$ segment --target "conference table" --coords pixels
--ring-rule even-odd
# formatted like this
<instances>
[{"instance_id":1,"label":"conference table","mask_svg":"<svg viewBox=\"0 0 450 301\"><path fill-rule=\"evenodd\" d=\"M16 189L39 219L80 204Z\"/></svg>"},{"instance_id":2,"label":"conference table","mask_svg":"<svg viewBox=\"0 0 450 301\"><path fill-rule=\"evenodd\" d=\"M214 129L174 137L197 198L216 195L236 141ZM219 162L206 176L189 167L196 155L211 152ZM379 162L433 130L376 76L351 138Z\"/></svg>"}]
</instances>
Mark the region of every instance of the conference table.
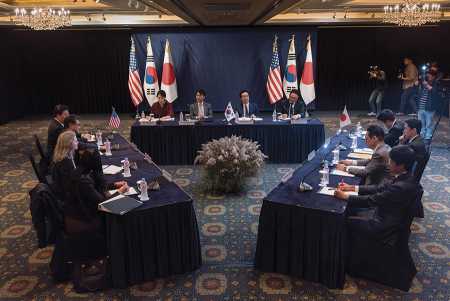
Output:
<instances>
[{"instance_id":1,"label":"conference table","mask_svg":"<svg viewBox=\"0 0 450 301\"><path fill-rule=\"evenodd\" d=\"M233 135L239 136L258 142L263 152L268 155L270 163L299 163L304 161L309 152L322 146L325 139L324 125L319 119L307 119L304 124L292 124L288 121L272 121L272 117L266 117L252 124L237 124L233 120L229 126L223 119L211 119L206 121L198 122L194 125L179 125L178 121L169 121L159 122L155 125L151 125L137 121L131 126L131 140L143 153L148 153L158 165L189 165L193 164L195 157L203 144L215 139Z\"/></svg>"},{"instance_id":2,"label":"conference table","mask_svg":"<svg viewBox=\"0 0 450 301\"><path fill-rule=\"evenodd\" d=\"M145 202L139 207L122 215L103 213L106 229L107 250L110 262L112 286L116 288L124 288L128 286L157 278L194 271L201 266L201 254L199 234L192 198L168 177L163 177L161 169L151 161L144 158L144 154L139 151L122 136L115 134L111 139L112 145L118 145L120 149L112 151L112 156L101 155L103 165L112 165L121 166L121 160L127 157L132 164L136 162L137 169L131 169L131 178L124 178L122 173L111 175L104 175L105 180L109 183L126 180L130 186L136 187L136 182L144 177L148 183L156 178L160 186L159 190L149 191L150 200ZM137 194L131 197L137 198Z\"/></svg>"},{"instance_id":3,"label":"conference table","mask_svg":"<svg viewBox=\"0 0 450 301\"><path fill-rule=\"evenodd\" d=\"M254 266L260 271L281 273L326 285L329 288L343 288L345 281L346 238L345 220L346 214L346 203L332 196L317 193L320 188L320 165L323 160L332 161L332 150L341 143L348 149L340 151L340 158L344 159L350 151L351 140L346 134L342 133L331 138L329 144L321 147L316 153L315 157L296 170L290 179L274 188L263 201L260 216ZM360 178L356 177L346 177L330 175L329 186L334 188L343 179L350 184L359 184ZM303 192L298 192L298 185L302 180L313 187L313 191ZM363 139L358 139L359 147L364 147Z\"/></svg>"}]
</instances>

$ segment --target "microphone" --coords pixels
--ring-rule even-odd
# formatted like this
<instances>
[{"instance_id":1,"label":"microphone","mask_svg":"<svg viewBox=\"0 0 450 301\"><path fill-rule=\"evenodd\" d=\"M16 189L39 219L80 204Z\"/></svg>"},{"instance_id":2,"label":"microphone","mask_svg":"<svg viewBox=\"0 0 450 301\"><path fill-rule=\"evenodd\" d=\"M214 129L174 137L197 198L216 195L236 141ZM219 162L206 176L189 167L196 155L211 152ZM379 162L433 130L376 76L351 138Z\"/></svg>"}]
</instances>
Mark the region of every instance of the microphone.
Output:
<instances>
[{"instance_id":1,"label":"microphone","mask_svg":"<svg viewBox=\"0 0 450 301\"><path fill-rule=\"evenodd\" d=\"M320 164L316 167L315 167L305 175L302 178L298 187L299 192L303 192L312 191L313 189L313 187L309 184L304 182L305 177L306 178L323 165L321 164Z\"/></svg>"}]
</instances>

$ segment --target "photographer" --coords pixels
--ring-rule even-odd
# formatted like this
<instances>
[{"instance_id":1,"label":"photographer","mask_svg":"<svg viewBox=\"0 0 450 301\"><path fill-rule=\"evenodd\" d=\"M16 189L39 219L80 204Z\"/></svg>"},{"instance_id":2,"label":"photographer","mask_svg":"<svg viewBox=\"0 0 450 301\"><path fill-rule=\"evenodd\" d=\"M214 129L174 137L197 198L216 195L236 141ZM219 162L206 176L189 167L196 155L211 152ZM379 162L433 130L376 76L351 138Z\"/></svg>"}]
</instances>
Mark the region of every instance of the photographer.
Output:
<instances>
[{"instance_id":1,"label":"photographer","mask_svg":"<svg viewBox=\"0 0 450 301\"><path fill-rule=\"evenodd\" d=\"M421 83L419 92L418 113L418 117L421 122L422 126L421 135L425 140L425 142L429 144L431 141L433 129L433 117L436 110L439 104L440 100L440 96L438 92L437 83L436 79L438 75L436 71L432 70L427 70L425 78Z\"/></svg>"},{"instance_id":2,"label":"photographer","mask_svg":"<svg viewBox=\"0 0 450 301\"><path fill-rule=\"evenodd\" d=\"M369 100L370 111L367 116L377 116L377 114L381 112L381 107L385 89L387 85L385 72L377 66L370 66L368 73L369 73L369 79L375 81L375 87L370 95Z\"/></svg>"},{"instance_id":3,"label":"photographer","mask_svg":"<svg viewBox=\"0 0 450 301\"><path fill-rule=\"evenodd\" d=\"M404 57L404 62L405 68L404 73L399 75L399 78L403 81L402 86L403 91L401 97L400 109L397 115L404 115L406 112L406 105L409 104L412 110L412 114L409 114L415 116L417 112L416 100L415 99L419 73L418 75L418 70L414 63L412 59L408 57Z\"/></svg>"}]
</instances>

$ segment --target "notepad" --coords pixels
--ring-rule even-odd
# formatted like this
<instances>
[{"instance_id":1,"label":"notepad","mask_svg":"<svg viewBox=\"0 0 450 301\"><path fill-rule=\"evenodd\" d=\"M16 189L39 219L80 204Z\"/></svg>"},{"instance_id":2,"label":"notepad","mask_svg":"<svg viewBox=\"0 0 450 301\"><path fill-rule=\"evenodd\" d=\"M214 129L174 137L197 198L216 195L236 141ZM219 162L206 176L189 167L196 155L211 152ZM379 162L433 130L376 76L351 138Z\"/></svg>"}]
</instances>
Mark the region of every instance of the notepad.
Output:
<instances>
[{"instance_id":1,"label":"notepad","mask_svg":"<svg viewBox=\"0 0 450 301\"><path fill-rule=\"evenodd\" d=\"M348 168L350 168L358 170L363 170L367 167L363 166L348 166Z\"/></svg>"},{"instance_id":2,"label":"notepad","mask_svg":"<svg viewBox=\"0 0 450 301\"><path fill-rule=\"evenodd\" d=\"M355 159L365 159L370 160L372 157L373 156L368 154L358 153L353 152L348 155L348 158Z\"/></svg>"},{"instance_id":3,"label":"notepad","mask_svg":"<svg viewBox=\"0 0 450 301\"><path fill-rule=\"evenodd\" d=\"M109 175L113 175L118 173L122 171L122 167L117 166L113 165L103 165L103 173Z\"/></svg>"},{"instance_id":4,"label":"notepad","mask_svg":"<svg viewBox=\"0 0 450 301\"><path fill-rule=\"evenodd\" d=\"M354 175L347 172L335 169L336 170L331 171L331 175L341 176L350 177L354 177Z\"/></svg>"},{"instance_id":5,"label":"notepad","mask_svg":"<svg viewBox=\"0 0 450 301\"><path fill-rule=\"evenodd\" d=\"M127 196L119 195L101 203L98 205L98 209L102 211L108 212L114 214L123 215L128 212L142 205L143 204L142 202Z\"/></svg>"},{"instance_id":6,"label":"notepad","mask_svg":"<svg viewBox=\"0 0 450 301\"><path fill-rule=\"evenodd\" d=\"M334 196L334 193L336 189L332 187L324 187L317 192L317 193L325 195ZM345 191L350 195L358 195L358 193L353 191Z\"/></svg>"}]
</instances>

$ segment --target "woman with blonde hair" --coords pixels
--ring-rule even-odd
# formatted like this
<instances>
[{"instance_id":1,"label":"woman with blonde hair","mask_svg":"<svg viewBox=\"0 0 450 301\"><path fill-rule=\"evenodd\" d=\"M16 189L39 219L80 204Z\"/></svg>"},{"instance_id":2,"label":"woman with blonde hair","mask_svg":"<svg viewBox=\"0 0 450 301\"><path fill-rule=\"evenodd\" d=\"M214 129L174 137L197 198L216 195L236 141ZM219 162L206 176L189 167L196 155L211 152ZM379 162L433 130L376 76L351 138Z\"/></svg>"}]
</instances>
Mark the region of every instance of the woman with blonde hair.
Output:
<instances>
[{"instance_id":1,"label":"woman with blonde hair","mask_svg":"<svg viewBox=\"0 0 450 301\"><path fill-rule=\"evenodd\" d=\"M86 233L87 237L102 233L100 218L97 208L99 203L104 201L109 196L107 192L97 190L94 181L89 174L85 173L82 162L77 162L75 155L78 149L78 141L76 135L73 131L68 130L60 134L54 151L52 163L52 177L53 183L52 187L56 194L64 204L64 213L65 231L69 234L77 234ZM126 182L118 182L113 184L122 193L127 191L128 187ZM83 161L83 156L79 156L79 161Z\"/></svg>"}]
</instances>

